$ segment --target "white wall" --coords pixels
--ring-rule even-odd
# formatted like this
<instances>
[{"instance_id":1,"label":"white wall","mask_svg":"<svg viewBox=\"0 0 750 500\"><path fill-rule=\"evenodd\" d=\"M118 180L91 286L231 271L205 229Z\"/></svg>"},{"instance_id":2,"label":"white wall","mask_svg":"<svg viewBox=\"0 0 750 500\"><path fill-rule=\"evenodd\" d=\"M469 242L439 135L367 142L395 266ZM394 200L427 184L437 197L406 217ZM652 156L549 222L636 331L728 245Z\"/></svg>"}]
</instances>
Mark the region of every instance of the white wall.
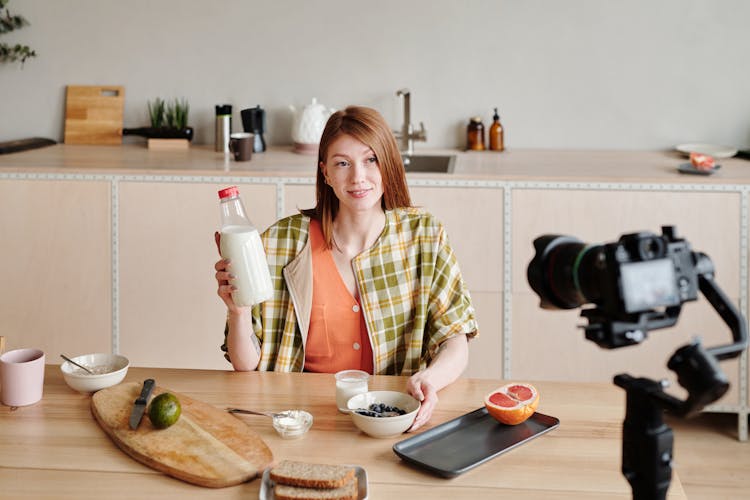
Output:
<instances>
[{"instance_id":1,"label":"white wall","mask_svg":"<svg viewBox=\"0 0 750 500\"><path fill-rule=\"evenodd\" d=\"M743 0L276 0L271 1L235 0L9 0L10 11L27 17L32 26L0 37L0 41L30 44L39 54L22 68L17 64L0 65L0 141L40 135L62 141L66 84L118 84L126 86L125 127L148 125L146 103L155 97L187 97L198 143L213 141L214 104L234 104L234 128L240 130L239 109L260 104L269 112L268 143L291 143L289 103L302 106L314 96L332 108L354 103L377 107L395 128L401 123L401 107L394 90L406 86L412 90L412 121L426 123L430 147L463 147L467 119L480 113L489 123L494 105L499 107L510 148L662 149L681 142L702 141L746 147L750 144L750 2Z\"/></svg>"}]
</instances>

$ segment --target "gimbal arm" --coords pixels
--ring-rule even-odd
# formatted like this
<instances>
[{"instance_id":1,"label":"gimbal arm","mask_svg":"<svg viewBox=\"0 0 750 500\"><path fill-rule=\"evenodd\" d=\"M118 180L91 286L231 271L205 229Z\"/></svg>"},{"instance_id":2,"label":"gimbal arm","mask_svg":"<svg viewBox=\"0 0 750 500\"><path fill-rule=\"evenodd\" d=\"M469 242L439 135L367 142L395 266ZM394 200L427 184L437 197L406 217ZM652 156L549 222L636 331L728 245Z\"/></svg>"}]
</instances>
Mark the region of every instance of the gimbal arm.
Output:
<instances>
[{"instance_id":1,"label":"gimbal arm","mask_svg":"<svg viewBox=\"0 0 750 500\"><path fill-rule=\"evenodd\" d=\"M706 255L698 253L695 258L698 271L699 290L704 294L711 305L729 328L732 334L732 343L704 349L698 341L682 347L675 352L668 362L667 367L678 375L678 383L688 391L688 398L677 405L665 403L664 407L682 416L692 415L700 411L707 405L719 399L728 389L729 383L718 365L718 361L738 357L747 346L747 338L746 323L731 301L718 286L713 278L713 266Z\"/></svg>"},{"instance_id":2,"label":"gimbal arm","mask_svg":"<svg viewBox=\"0 0 750 500\"><path fill-rule=\"evenodd\" d=\"M746 323L731 301L717 285L713 275L713 268L708 257L701 253L697 253L696 267L699 275L699 289L732 332L733 342L727 345L708 348L707 352L713 355L716 359L721 360L737 357L746 349L748 344Z\"/></svg>"}]
</instances>

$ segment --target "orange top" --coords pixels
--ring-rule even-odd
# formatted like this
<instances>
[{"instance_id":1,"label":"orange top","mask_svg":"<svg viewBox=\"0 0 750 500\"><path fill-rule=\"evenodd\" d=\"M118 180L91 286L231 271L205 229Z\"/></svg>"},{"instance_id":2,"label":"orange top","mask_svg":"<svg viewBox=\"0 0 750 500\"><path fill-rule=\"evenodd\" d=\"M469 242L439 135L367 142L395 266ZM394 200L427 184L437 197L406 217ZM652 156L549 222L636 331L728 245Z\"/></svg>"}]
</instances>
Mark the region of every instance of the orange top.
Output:
<instances>
[{"instance_id":1,"label":"orange top","mask_svg":"<svg viewBox=\"0 0 750 500\"><path fill-rule=\"evenodd\" d=\"M313 276L313 298L310 322L305 351L305 371L332 373L347 369L359 369L369 373L373 373L373 358L372 349L363 314L358 300L348 290L336 266L330 249L326 247L319 221L311 220L310 227L310 239L312 254Z\"/></svg>"}]
</instances>

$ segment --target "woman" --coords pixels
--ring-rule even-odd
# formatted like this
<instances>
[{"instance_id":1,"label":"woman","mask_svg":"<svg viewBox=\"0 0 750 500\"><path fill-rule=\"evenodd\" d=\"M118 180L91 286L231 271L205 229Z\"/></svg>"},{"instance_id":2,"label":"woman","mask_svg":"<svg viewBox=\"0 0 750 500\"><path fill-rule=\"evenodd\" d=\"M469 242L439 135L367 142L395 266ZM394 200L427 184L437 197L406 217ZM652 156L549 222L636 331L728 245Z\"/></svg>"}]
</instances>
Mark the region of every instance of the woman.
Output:
<instances>
[{"instance_id":1,"label":"woman","mask_svg":"<svg viewBox=\"0 0 750 500\"><path fill-rule=\"evenodd\" d=\"M383 117L373 109L353 106L333 114L327 122L319 146L315 207L278 221L262 234L275 291L273 298L252 308L239 308L232 301L231 263L221 259L215 266L219 295L229 309L223 349L236 370L316 371L333 373L343 369L360 369L377 374L408 375L407 391L423 403L411 430L415 430L428 421L438 400L437 392L455 380L465 369L468 358L467 338L478 334L472 303L442 225L432 216L412 207L402 160L394 137Z\"/></svg>"}]
</instances>

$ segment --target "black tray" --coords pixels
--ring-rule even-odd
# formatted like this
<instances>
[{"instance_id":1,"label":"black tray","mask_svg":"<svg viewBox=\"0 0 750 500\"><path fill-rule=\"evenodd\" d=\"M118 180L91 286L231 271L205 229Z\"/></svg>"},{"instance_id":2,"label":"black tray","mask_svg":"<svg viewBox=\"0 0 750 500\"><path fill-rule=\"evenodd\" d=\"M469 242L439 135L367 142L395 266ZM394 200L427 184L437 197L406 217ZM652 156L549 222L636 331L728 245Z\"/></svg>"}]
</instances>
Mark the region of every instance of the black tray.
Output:
<instances>
[{"instance_id":1,"label":"black tray","mask_svg":"<svg viewBox=\"0 0 750 500\"><path fill-rule=\"evenodd\" d=\"M498 423L483 407L393 445L393 451L404 460L437 475L445 477L454 477L558 427L560 422L556 417L535 413L523 423L513 426Z\"/></svg>"}]
</instances>

